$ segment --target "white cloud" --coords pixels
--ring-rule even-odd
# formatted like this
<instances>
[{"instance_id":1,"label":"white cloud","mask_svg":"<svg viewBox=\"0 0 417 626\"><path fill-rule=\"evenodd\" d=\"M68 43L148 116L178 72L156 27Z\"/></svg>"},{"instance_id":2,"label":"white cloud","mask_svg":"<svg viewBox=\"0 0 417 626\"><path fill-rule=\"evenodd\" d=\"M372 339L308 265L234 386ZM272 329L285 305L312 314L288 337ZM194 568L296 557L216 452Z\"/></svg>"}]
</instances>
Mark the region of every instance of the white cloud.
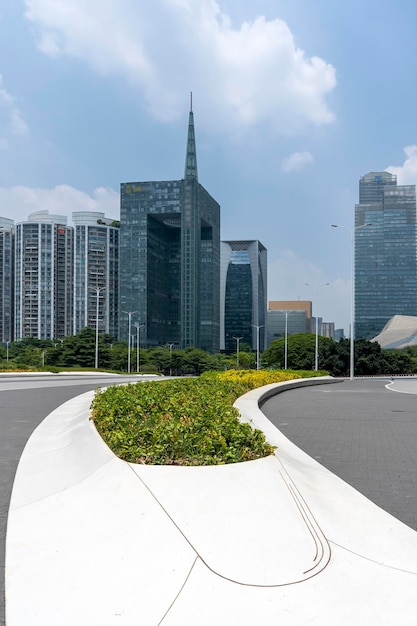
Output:
<instances>
[{"instance_id":1,"label":"white cloud","mask_svg":"<svg viewBox=\"0 0 417 626\"><path fill-rule=\"evenodd\" d=\"M397 176L397 181L399 185L410 184L417 184L417 145L411 145L404 148L404 152L406 156L404 163L400 166L390 166L385 169L387 171Z\"/></svg>"},{"instance_id":2,"label":"white cloud","mask_svg":"<svg viewBox=\"0 0 417 626\"><path fill-rule=\"evenodd\" d=\"M0 75L0 149L4 150L9 147L9 142L6 136L17 135L26 135L28 131L27 125L21 113L16 104L15 99L5 88L1 74Z\"/></svg>"},{"instance_id":3,"label":"white cloud","mask_svg":"<svg viewBox=\"0 0 417 626\"><path fill-rule=\"evenodd\" d=\"M88 0L25 0L27 17L37 29L39 48L49 56L67 55L81 60L103 75L120 75L140 90L151 112L159 119L168 120L183 114L185 97L192 89L198 102L199 119L222 130L226 127L240 128L267 122L272 130L283 133L293 132L307 123L324 124L332 122L334 117L327 104L326 97L336 86L335 69L317 56L308 57L295 43L293 35L287 23L280 19L268 20L262 16L233 28L227 14L215 0L155 0L145 5L134 0Z\"/></svg>"},{"instance_id":4,"label":"white cloud","mask_svg":"<svg viewBox=\"0 0 417 626\"><path fill-rule=\"evenodd\" d=\"M1 217L6 217L12 219L16 222L27 220L29 213L45 210L52 214L65 215L70 225L72 212L79 211L97 211L104 212L107 218L119 219L119 193L111 189L99 187L90 195L86 193L68 185L60 185L50 189L43 189L20 186L8 188L0 188L0 197Z\"/></svg>"},{"instance_id":5,"label":"white cloud","mask_svg":"<svg viewBox=\"0 0 417 626\"><path fill-rule=\"evenodd\" d=\"M305 166L314 163L314 156L309 152L305 151L303 152L296 152L292 154L288 157L283 160L281 167L283 171L288 173L293 171L297 171L301 169Z\"/></svg>"}]
</instances>

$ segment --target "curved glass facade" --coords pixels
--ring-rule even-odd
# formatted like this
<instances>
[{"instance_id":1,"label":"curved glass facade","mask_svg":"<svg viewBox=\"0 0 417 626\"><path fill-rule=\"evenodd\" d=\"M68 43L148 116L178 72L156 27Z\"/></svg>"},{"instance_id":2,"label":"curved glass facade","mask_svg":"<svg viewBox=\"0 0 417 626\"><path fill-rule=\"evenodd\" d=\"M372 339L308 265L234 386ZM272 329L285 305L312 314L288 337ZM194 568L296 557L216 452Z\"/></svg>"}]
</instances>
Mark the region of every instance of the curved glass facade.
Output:
<instances>
[{"instance_id":1,"label":"curved glass facade","mask_svg":"<svg viewBox=\"0 0 417 626\"><path fill-rule=\"evenodd\" d=\"M221 277L220 281L221 301L221 340L220 347L227 352L234 352L236 348L236 337L241 337L241 341L256 349L259 331L259 348L264 351L266 344L267 276L267 250L258 240L249 241L229 241L221 242Z\"/></svg>"}]
</instances>

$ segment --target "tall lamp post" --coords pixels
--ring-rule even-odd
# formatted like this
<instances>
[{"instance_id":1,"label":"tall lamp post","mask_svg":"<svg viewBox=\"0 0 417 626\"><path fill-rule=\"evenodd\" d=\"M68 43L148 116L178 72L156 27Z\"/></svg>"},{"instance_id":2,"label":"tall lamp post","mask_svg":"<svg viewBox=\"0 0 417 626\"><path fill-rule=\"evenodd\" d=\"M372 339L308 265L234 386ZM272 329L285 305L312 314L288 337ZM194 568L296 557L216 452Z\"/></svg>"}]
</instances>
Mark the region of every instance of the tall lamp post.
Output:
<instances>
[{"instance_id":1,"label":"tall lamp post","mask_svg":"<svg viewBox=\"0 0 417 626\"><path fill-rule=\"evenodd\" d=\"M349 233L351 244L351 313L350 336L350 380L354 380L354 345L355 331L354 327L355 321L355 246L354 235L356 231L361 228L367 227L372 225L372 223L367 223L355 227L352 229L342 225L332 224L331 226L335 228L341 228L345 230Z\"/></svg>"},{"instance_id":2,"label":"tall lamp post","mask_svg":"<svg viewBox=\"0 0 417 626\"><path fill-rule=\"evenodd\" d=\"M131 369L131 319L133 314L137 312L138 311L121 311L124 313L129 316L128 317L128 372L130 375Z\"/></svg>"},{"instance_id":3,"label":"tall lamp post","mask_svg":"<svg viewBox=\"0 0 417 626\"><path fill-rule=\"evenodd\" d=\"M243 339L243 337L233 337L233 339L235 339L237 343L237 347L236 351L237 357L236 356L237 369L239 369L239 344L241 339Z\"/></svg>"},{"instance_id":4,"label":"tall lamp post","mask_svg":"<svg viewBox=\"0 0 417 626\"><path fill-rule=\"evenodd\" d=\"M96 293L96 322L95 327L96 325L95 332L95 369L98 369L98 356L99 334L99 299L101 291L105 290L105 287L91 287L91 290Z\"/></svg>"},{"instance_id":5,"label":"tall lamp post","mask_svg":"<svg viewBox=\"0 0 417 626\"><path fill-rule=\"evenodd\" d=\"M285 333L284 354L284 369L286 370L288 367L288 311L285 311Z\"/></svg>"},{"instance_id":6,"label":"tall lamp post","mask_svg":"<svg viewBox=\"0 0 417 626\"><path fill-rule=\"evenodd\" d=\"M140 371L140 329L144 327L146 325L142 324L135 324L136 329L137 333L137 352L136 367L138 374Z\"/></svg>"},{"instance_id":7,"label":"tall lamp post","mask_svg":"<svg viewBox=\"0 0 417 626\"><path fill-rule=\"evenodd\" d=\"M250 325L255 328L256 328L257 332L257 345L256 352L257 350L256 369L259 370L260 368L260 358L259 360L260 352L260 345L259 336L260 328L262 328L265 326L263 325L252 325L254 324Z\"/></svg>"},{"instance_id":8,"label":"tall lamp post","mask_svg":"<svg viewBox=\"0 0 417 626\"><path fill-rule=\"evenodd\" d=\"M318 315L316 315L315 334L315 371L318 371ZM317 286L316 293L316 302L318 302L319 289L324 286L327 286L331 284L328 282ZM306 286L312 286L308 283L305 283Z\"/></svg>"},{"instance_id":9,"label":"tall lamp post","mask_svg":"<svg viewBox=\"0 0 417 626\"><path fill-rule=\"evenodd\" d=\"M170 354L170 376L172 376L172 349L175 344L174 343L170 343L169 345L168 343Z\"/></svg>"}]
</instances>

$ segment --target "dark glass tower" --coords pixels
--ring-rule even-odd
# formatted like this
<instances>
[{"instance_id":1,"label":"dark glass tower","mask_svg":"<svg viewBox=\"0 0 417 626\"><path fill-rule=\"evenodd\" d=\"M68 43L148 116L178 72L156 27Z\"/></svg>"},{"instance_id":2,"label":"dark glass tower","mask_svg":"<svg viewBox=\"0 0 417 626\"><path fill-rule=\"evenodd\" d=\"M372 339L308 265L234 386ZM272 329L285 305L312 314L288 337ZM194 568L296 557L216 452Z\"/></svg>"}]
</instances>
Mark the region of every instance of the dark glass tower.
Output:
<instances>
[{"instance_id":1,"label":"dark glass tower","mask_svg":"<svg viewBox=\"0 0 417 626\"><path fill-rule=\"evenodd\" d=\"M180 180L121 183L119 339L127 339L129 323L143 325L140 344L144 347L159 345L176 344L182 348L197 347L214 352L219 351L219 332L220 206L198 181L193 111L190 107L184 178Z\"/></svg>"},{"instance_id":2,"label":"dark glass tower","mask_svg":"<svg viewBox=\"0 0 417 626\"><path fill-rule=\"evenodd\" d=\"M259 346L262 352L266 346L267 277L267 250L258 240L249 241L227 241L221 242L221 278L220 282L221 298L221 349L233 353L236 349L236 336L244 342L256 350L259 333Z\"/></svg>"},{"instance_id":3,"label":"dark glass tower","mask_svg":"<svg viewBox=\"0 0 417 626\"><path fill-rule=\"evenodd\" d=\"M362 177L359 184L359 203L355 207L355 269L355 338L369 338L376 336L394 314L417 316L417 238L416 215L416 193L414 185L397 185L396 176L386 172L371 172Z\"/></svg>"}]
</instances>

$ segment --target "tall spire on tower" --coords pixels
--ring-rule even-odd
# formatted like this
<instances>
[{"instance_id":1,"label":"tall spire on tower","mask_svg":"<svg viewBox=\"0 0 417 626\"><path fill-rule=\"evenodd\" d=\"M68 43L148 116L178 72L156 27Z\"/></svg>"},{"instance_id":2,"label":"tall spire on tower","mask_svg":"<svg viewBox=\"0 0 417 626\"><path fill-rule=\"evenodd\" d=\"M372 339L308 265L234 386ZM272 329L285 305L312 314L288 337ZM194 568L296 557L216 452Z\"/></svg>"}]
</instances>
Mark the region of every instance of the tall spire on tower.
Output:
<instances>
[{"instance_id":1,"label":"tall spire on tower","mask_svg":"<svg viewBox=\"0 0 417 626\"><path fill-rule=\"evenodd\" d=\"M194 179L198 180L196 148L195 140L194 123L192 107L192 91L190 97L190 107L189 120L187 140L186 155L185 166L184 179Z\"/></svg>"}]
</instances>

